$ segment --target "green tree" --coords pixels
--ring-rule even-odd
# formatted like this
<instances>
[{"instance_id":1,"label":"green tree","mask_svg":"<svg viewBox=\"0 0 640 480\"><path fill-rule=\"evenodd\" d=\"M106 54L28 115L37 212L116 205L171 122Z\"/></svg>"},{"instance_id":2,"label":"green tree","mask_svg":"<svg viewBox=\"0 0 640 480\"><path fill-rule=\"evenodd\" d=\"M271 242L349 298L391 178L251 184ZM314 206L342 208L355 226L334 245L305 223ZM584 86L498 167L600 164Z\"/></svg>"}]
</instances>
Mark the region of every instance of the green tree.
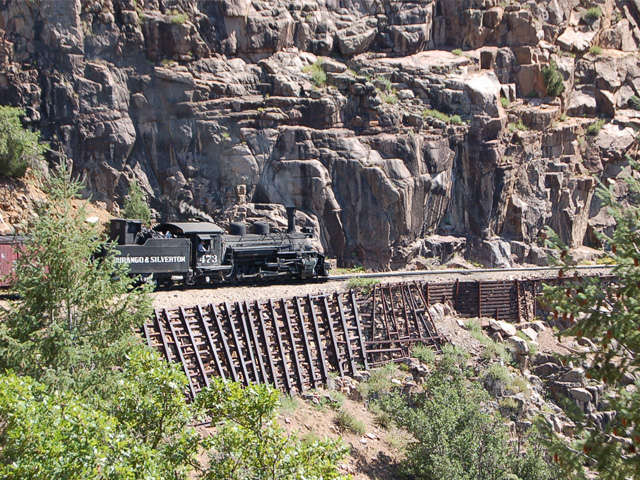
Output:
<instances>
[{"instance_id":1,"label":"green tree","mask_svg":"<svg viewBox=\"0 0 640 480\"><path fill-rule=\"evenodd\" d=\"M550 468L534 441L526 445L521 454L516 446L510 442L507 428L491 407L489 394L476 382L471 381L457 359L448 355L440 363L438 367L426 380L423 393L406 396L395 394L382 399L381 407L391 415L395 423L409 432L414 439L407 448L407 458L402 467L405 473L413 478L428 480L452 479L461 480L503 480L508 478L532 480L543 480L554 478Z\"/></svg>"},{"instance_id":2,"label":"green tree","mask_svg":"<svg viewBox=\"0 0 640 480\"><path fill-rule=\"evenodd\" d=\"M44 152L48 149L47 145L39 143L40 132L31 132L23 127L20 120L25 114L23 109L5 106L0 106L0 175L11 177L23 177L28 166L34 166L37 162L42 160Z\"/></svg>"},{"instance_id":3,"label":"green tree","mask_svg":"<svg viewBox=\"0 0 640 480\"><path fill-rule=\"evenodd\" d=\"M136 179L131 182L128 196L124 204L124 217L130 219L140 219L145 224L149 224L151 220L151 212L149 206L146 201L144 194Z\"/></svg>"},{"instance_id":4,"label":"green tree","mask_svg":"<svg viewBox=\"0 0 640 480\"><path fill-rule=\"evenodd\" d=\"M336 463L344 458L348 450L340 441L322 440L307 442L288 436L276 422L276 410L279 400L279 392L265 385L253 385L243 389L240 384L225 382L218 379L210 388L203 391L197 397L198 406L217 428L217 434L209 439L208 445L212 451L209 465L203 477L207 480L225 479L229 480L308 479L328 480L346 478L337 472Z\"/></svg>"},{"instance_id":5,"label":"green tree","mask_svg":"<svg viewBox=\"0 0 640 480\"><path fill-rule=\"evenodd\" d=\"M566 412L576 424L575 442L569 444L555 436L547 425L550 445L564 474L573 478L586 478L585 465L604 479L640 478L640 384L636 383L636 388L625 388L629 375L636 375L640 366L640 235L640 180L640 164L628 157L632 170L626 178L629 204L623 205L617 200L612 187L599 186L597 193L615 220L616 226L611 238L603 235L602 239L615 266L613 272L617 281L612 282L598 278L575 278L563 285L545 289L546 301L554 317L571 325L561 334L590 338L599 349L595 354L574 354L569 360L580 361L588 366L585 373L587 377L604 383L606 387L603 399L616 414L604 428L594 422L594 417L583 413L576 408L567 408ZM551 230L548 243L558 248L564 267L561 274L572 277L568 265L573 264L568 249Z\"/></svg>"},{"instance_id":6,"label":"green tree","mask_svg":"<svg viewBox=\"0 0 640 480\"><path fill-rule=\"evenodd\" d=\"M2 421L0 428L0 477L7 480L44 479L145 479L162 478L163 472L158 469L153 450L147 444L140 442L133 436L126 434L115 419L69 392L49 391L46 387L27 377L19 377L14 374L0 375L0 417Z\"/></svg>"},{"instance_id":7,"label":"green tree","mask_svg":"<svg viewBox=\"0 0 640 480\"><path fill-rule=\"evenodd\" d=\"M13 303L9 311L4 313L5 321L0 323L0 369L13 369L18 373L28 375L43 383L64 389L71 388L78 392L99 391L110 392L110 382L122 374L117 367L124 365L127 352L139 341L133 333L150 314L150 300L144 288L133 289L125 267L116 264L111 256L95 256L105 245L96 227L85 222L86 212L83 206L78 207L81 183L72 179L68 166L63 162L56 173L41 183L48 198L37 205L37 215L33 220L23 251L17 262L15 292L21 300Z\"/></svg>"},{"instance_id":8,"label":"green tree","mask_svg":"<svg viewBox=\"0 0 640 480\"><path fill-rule=\"evenodd\" d=\"M96 228L85 222L85 210L78 198L82 185L73 179L65 162L43 186L48 199L40 204L17 268L17 281L13 291L19 296L0 321L0 478L15 479L186 479L198 474L203 478L247 478L329 479L340 478L335 465L346 453L345 446L333 441L301 442L288 436L275 424L276 391L266 386L247 387L218 381L200 395L195 406L185 402L186 378L178 366L168 364L142 344L133 332L150 316L150 300L145 288L134 289L124 266L115 264ZM216 434L205 439L189 424L203 412L219 427ZM207 448L213 448L214 461L207 468L200 467L196 456Z\"/></svg>"}]
</instances>

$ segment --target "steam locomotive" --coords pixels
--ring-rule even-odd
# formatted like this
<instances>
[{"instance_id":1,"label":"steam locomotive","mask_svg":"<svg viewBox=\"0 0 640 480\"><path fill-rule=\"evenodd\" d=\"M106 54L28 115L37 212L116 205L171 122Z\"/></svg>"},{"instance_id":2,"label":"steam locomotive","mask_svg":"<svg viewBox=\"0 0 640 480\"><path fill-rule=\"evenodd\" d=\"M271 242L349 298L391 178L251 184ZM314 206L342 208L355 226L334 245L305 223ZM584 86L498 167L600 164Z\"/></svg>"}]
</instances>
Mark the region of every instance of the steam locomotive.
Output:
<instances>
[{"instance_id":1,"label":"steam locomotive","mask_svg":"<svg viewBox=\"0 0 640 480\"><path fill-rule=\"evenodd\" d=\"M149 230L143 229L140 220L112 219L110 226L110 242L114 248L115 262L129 265L130 274L155 281L159 285L167 285L177 282L189 285L215 283L257 281L280 278L297 279L308 279L328 276L329 265L323 254L312 246L313 229L303 228L301 232L296 231L293 219L294 210L288 209L288 228L286 233L271 233L269 223L257 222L253 224L251 233L247 234L246 225L239 222L231 223L228 235L218 225L208 222L190 222L162 223Z\"/></svg>"}]
</instances>

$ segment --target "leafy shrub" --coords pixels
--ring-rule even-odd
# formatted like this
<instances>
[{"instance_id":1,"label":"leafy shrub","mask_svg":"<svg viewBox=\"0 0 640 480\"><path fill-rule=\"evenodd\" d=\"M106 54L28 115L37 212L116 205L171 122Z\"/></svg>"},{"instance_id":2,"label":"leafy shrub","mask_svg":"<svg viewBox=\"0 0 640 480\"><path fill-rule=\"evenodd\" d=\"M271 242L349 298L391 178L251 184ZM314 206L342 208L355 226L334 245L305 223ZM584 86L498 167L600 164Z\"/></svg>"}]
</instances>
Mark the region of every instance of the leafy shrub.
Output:
<instances>
[{"instance_id":1,"label":"leafy shrub","mask_svg":"<svg viewBox=\"0 0 640 480\"><path fill-rule=\"evenodd\" d=\"M0 174L8 177L21 178L26 172L27 167L36 165L43 158L43 154L48 150L48 146L39 143L40 132L32 132L24 128L21 123L20 118L25 115L25 111L22 109L4 106L0 106Z\"/></svg>"},{"instance_id":2,"label":"leafy shrub","mask_svg":"<svg viewBox=\"0 0 640 480\"><path fill-rule=\"evenodd\" d=\"M500 99L501 105L504 107L502 108L507 108L509 107L511 103L509 99L505 97L501 97Z\"/></svg>"},{"instance_id":3,"label":"leafy shrub","mask_svg":"<svg viewBox=\"0 0 640 480\"><path fill-rule=\"evenodd\" d=\"M345 478L337 472L337 463L346 456L348 449L341 441L308 439L301 440L295 436L290 436L275 422L275 417L279 394L275 389L266 385L251 385L244 387L238 383L226 382L217 377L210 387L200 392L196 398L196 405L216 428L216 434L210 437L207 446L210 450L210 460L203 480L225 479L234 480L277 478L327 478L334 479Z\"/></svg>"},{"instance_id":4,"label":"leafy shrub","mask_svg":"<svg viewBox=\"0 0 640 480\"><path fill-rule=\"evenodd\" d=\"M363 422L357 418L352 414L342 409L337 412L335 420L336 425L342 430L348 432L354 433L360 435L364 434L366 432L366 428Z\"/></svg>"},{"instance_id":5,"label":"leafy shrub","mask_svg":"<svg viewBox=\"0 0 640 480\"><path fill-rule=\"evenodd\" d=\"M629 99L629 105L632 109L636 110L640 110L640 97L639 97L635 95Z\"/></svg>"},{"instance_id":6,"label":"leafy shrub","mask_svg":"<svg viewBox=\"0 0 640 480\"><path fill-rule=\"evenodd\" d=\"M603 51L601 47L597 45L593 45L592 47L591 45L589 52L594 55L598 55L602 54L602 50Z\"/></svg>"},{"instance_id":7,"label":"leafy shrub","mask_svg":"<svg viewBox=\"0 0 640 480\"><path fill-rule=\"evenodd\" d=\"M470 381L462 368L453 361L440 362L440 367L427 378L424 385L424 392L405 396L398 394L390 395L382 400L381 405L391 416L398 426L407 430L414 440L406 446L406 460L401 464L402 473L408 477L426 480L455 479L461 480L518 478L524 480L549 480L555 477L550 465L544 461L544 453L535 439L525 447L527 455L518 455L518 447L510 442L508 431L501 418L492 407L488 393L475 382Z\"/></svg>"},{"instance_id":8,"label":"leafy shrub","mask_svg":"<svg viewBox=\"0 0 640 480\"><path fill-rule=\"evenodd\" d=\"M590 124L589 124L586 131L588 135L596 135L600 132L606 121L605 119L600 119Z\"/></svg>"},{"instance_id":9,"label":"leafy shrub","mask_svg":"<svg viewBox=\"0 0 640 480\"><path fill-rule=\"evenodd\" d=\"M458 56L462 55L462 50L460 49L455 49L451 52L455 55Z\"/></svg>"},{"instance_id":10,"label":"leafy shrub","mask_svg":"<svg viewBox=\"0 0 640 480\"><path fill-rule=\"evenodd\" d=\"M600 7L599 6L588 8L583 17L587 20L590 21L596 20L602 17L603 13Z\"/></svg>"},{"instance_id":11,"label":"leafy shrub","mask_svg":"<svg viewBox=\"0 0 640 480\"><path fill-rule=\"evenodd\" d=\"M347 288L352 289L360 290L363 294L367 295L370 293L374 286L379 284L380 280L373 278L354 277L349 280L347 284Z\"/></svg>"},{"instance_id":12,"label":"leafy shrub","mask_svg":"<svg viewBox=\"0 0 640 480\"><path fill-rule=\"evenodd\" d=\"M557 66L554 60L551 60L548 66L542 67L542 72L546 88L548 94L552 96L559 96L564 90L563 75L557 70Z\"/></svg>"}]
</instances>

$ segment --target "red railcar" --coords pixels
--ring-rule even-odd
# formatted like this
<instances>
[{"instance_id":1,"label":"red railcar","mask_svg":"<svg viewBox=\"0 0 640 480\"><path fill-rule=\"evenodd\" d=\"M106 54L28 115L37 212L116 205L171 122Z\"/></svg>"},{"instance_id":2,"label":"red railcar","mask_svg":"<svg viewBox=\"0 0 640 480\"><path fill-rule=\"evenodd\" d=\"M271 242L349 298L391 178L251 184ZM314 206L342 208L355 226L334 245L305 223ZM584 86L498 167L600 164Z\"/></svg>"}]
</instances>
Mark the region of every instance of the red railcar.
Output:
<instances>
[{"instance_id":1,"label":"red railcar","mask_svg":"<svg viewBox=\"0 0 640 480\"><path fill-rule=\"evenodd\" d=\"M22 244L24 243L24 237L16 236L10 236L0 235L0 288L9 288L13 282L13 278L15 263L20 253Z\"/></svg>"}]
</instances>

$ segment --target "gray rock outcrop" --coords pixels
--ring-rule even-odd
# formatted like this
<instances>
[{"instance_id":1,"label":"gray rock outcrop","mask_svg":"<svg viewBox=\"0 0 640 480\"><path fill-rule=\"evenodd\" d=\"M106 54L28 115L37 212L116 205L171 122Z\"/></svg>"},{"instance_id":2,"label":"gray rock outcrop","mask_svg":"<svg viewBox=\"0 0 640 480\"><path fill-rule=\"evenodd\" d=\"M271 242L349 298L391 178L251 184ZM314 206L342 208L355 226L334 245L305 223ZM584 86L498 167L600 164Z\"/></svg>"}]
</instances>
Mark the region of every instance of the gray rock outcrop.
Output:
<instances>
[{"instance_id":1,"label":"gray rock outcrop","mask_svg":"<svg viewBox=\"0 0 640 480\"><path fill-rule=\"evenodd\" d=\"M67 155L87 181L87 192L116 212L134 175L152 199L152 206L165 216L186 217L198 212L219 219L242 203L295 205L319 226L321 245L342 264L360 263L371 268L403 267L415 255L427 255L429 235L460 237L460 245L486 265L505 266L523 262L544 264L547 256L537 243L539 232L548 224L572 247L597 244L596 231L611 228L610 219L594 195L595 177L614 180L626 171L625 155L637 147L631 125L640 125L635 100L640 94L640 70L636 53L640 40L639 11L621 1L601 0L601 17L588 18L586 0L558 0L503 4L497 1L425 0L398 2L387 0L351 0L304 2L233 0L198 1L194 0L0 0L0 103L25 107L25 124L40 129L53 148L52 157ZM562 76L564 91L556 98L547 96L544 73L552 61ZM586 133L599 115L607 122L598 132Z\"/></svg>"}]
</instances>

